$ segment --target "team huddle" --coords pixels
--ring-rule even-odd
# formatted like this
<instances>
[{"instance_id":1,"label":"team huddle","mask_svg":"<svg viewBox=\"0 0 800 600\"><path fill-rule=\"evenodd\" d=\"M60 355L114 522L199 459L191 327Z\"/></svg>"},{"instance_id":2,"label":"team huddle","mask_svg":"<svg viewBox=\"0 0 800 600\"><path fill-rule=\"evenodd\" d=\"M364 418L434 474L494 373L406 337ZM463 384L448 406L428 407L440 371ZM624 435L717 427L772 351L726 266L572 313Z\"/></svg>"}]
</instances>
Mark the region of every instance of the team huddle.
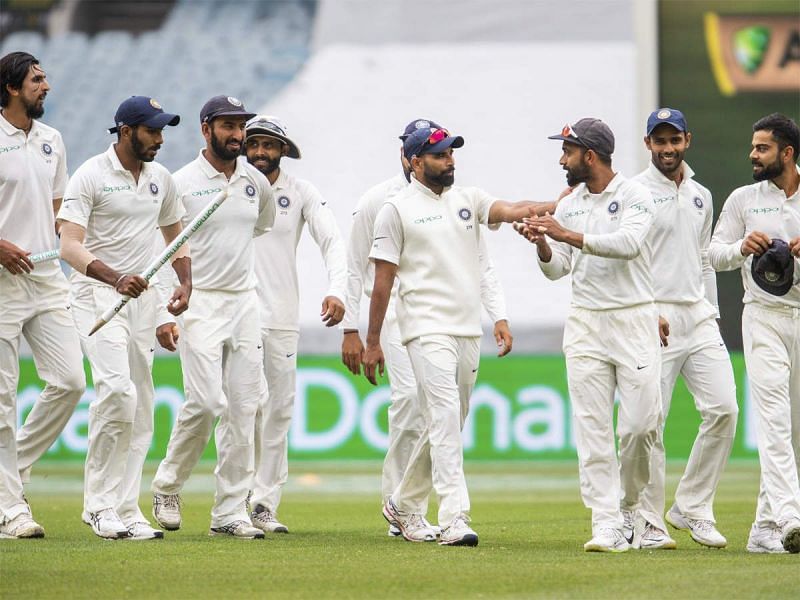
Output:
<instances>
[{"instance_id":1,"label":"team huddle","mask_svg":"<svg viewBox=\"0 0 800 600\"><path fill-rule=\"evenodd\" d=\"M461 435L480 361L481 305L493 321L499 357L513 349L504 297L489 257L485 231L508 223L536 249L538 266L549 280L571 274L572 301L563 340L583 502L592 511L592 537L583 547L590 552L677 548L666 523L707 547L724 548L728 542L716 527L713 499L731 450L738 414L733 368L718 326L716 271L741 269L744 285L743 338L752 401L756 407L761 478L756 515L746 546L751 553L800 553L800 170L797 166L800 132L794 121L776 113L754 123L751 157L755 182L730 194L712 234L713 200L684 159L692 137L682 112L662 107L648 117L644 142L653 160L632 180L613 170L614 134L600 119L582 118L549 138L560 141L568 186L554 202L505 201L478 188L454 186L455 153L466 141L433 121L415 118L401 132L401 173L365 192L355 209L347 245L325 200L312 183L292 177L281 166L281 158L301 159L300 150L278 118L251 113L233 96L214 96L200 108L200 125L205 144L195 159L172 174L155 160L167 129L181 122L150 97L132 96L118 106L110 132L116 140L68 177L64 144L58 131L40 122L49 85L37 59L22 51L0 58L0 451L0 538L44 537L23 492L33 465L62 433L84 391L83 356L90 364L95 393L90 405L82 519L99 538L127 540L159 539L182 526L180 493L213 433L218 451L209 535L253 539L290 531L277 515L288 473L288 434L295 396L299 325L297 245L306 225L322 254L330 283L319 313L324 325L342 327L342 361L355 376L363 373L372 384L388 369L390 387L389 444L383 467L381 493L388 534L414 542L475 546ZM154 527L138 505L142 471L153 433L153 356L156 343L180 354L185 397L152 484ZM702 421L670 509L666 508L664 430L677 375L685 379ZM18 432L16 410L20 337L26 337L45 388ZM166 246L175 249L153 278L142 276ZM368 327L363 341L358 325L362 295L370 298ZM436 525L426 519L431 491L439 499ZM103 316L122 296L130 300L106 323ZM68 282L55 257L72 266ZM620 402L614 430L615 395Z\"/></svg>"}]
</instances>

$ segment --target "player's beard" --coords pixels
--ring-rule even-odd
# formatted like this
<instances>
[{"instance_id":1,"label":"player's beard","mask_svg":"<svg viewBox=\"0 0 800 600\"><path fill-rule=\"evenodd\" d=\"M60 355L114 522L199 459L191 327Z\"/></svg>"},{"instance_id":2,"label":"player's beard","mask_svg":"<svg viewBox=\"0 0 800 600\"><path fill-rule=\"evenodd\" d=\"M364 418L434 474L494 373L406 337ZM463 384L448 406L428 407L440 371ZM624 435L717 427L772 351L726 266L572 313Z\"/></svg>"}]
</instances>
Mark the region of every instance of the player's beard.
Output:
<instances>
[{"instance_id":1,"label":"player's beard","mask_svg":"<svg viewBox=\"0 0 800 600\"><path fill-rule=\"evenodd\" d=\"M256 156L251 162L248 156L248 161L263 174L267 176L274 172L280 168L281 157L279 155L277 158L273 159L263 156ZM255 165L256 161L265 161L265 164L261 165Z\"/></svg>"},{"instance_id":2,"label":"player's beard","mask_svg":"<svg viewBox=\"0 0 800 600\"><path fill-rule=\"evenodd\" d=\"M145 147L144 143L142 143L138 136L138 129L134 129L133 135L131 137L131 148L134 155L139 161L146 162L152 162L155 158L155 156L160 148L160 145L157 145L149 147ZM155 150L153 156L149 156L148 152Z\"/></svg>"},{"instance_id":3,"label":"player's beard","mask_svg":"<svg viewBox=\"0 0 800 600\"><path fill-rule=\"evenodd\" d=\"M23 104L25 108L27 117L32 119L36 119L41 118L44 114L44 97L42 97L40 104L38 100L31 102L23 98L22 97Z\"/></svg>"},{"instance_id":4,"label":"player's beard","mask_svg":"<svg viewBox=\"0 0 800 600\"><path fill-rule=\"evenodd\" d=\"M660 154L656 153L653 157L653 163L660 172L666 176L668 176L674 173L681 168L685 154L685 152L673 151L673 161L671 165L665 165Z\"/></svg>"},{"instance_id":5,"label":"player's beard","mask_svg":"<svg viewBox=\"0 0 800 600\"><path fill-rule=\"evenodd\" d=\"M579 166L572 168L565 167L567 183L571 188L578 184L587 182L589 179L590 172L588 167L582 162Z\"/></svg>"},{"instance_id":6,"label":"player's beard","mask_svg":"<svg viewBox=\"0 0 800 600\"><path fill-rule=\"evenodd\" d=\"M454 183L454 170L445 171L437 174L430 171L426 168L424 174L427 181L432 184L437 186L448 187L452 186Z\"/></svg>"},{"instance_id":7,"label":"player's beard","mask_svg":"<svg viewBox=\"0 0 800 600\"><path fill-rule=\"evenodd\" d=\"M776 159L773 163L766 164L756 161L752 161L752 165L759 165L763 168L758 172L754 171L752 176L755 181L761 181L774 179L781 175L783 171L783 167L778 157Z\"/></svg>"},{"instance_id":8,"label":"player's beard","mask_svg":"<svg viewBox=\"0 0 800 600\"><path fill-rule=\"evenodd\" d=\"M211 133L211 146L214 153L223 161L234 161L240 154L240 149L233 151L228 149L225 143L224 143L217 137L212 128Z\"/></svg>"}]
</instances>

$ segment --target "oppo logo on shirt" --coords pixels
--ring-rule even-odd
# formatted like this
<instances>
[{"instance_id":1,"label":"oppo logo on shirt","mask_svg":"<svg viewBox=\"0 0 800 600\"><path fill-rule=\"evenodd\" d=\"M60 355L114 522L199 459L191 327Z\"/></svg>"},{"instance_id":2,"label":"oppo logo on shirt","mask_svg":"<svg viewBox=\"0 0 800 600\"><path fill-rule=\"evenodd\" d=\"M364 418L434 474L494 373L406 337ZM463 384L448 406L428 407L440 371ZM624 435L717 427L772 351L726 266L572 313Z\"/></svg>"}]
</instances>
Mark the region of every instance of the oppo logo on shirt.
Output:
<instances>
[{"instance_id":1,"label":"oppo logo on shirt","mask_svg":"<svg viewBox=\"0 0 800 600\"><path fill-rule=\"evenodd\" d=\"M123 186L104 186L102 189L103 192L110 193L125 191L131 190L131 185L125 185Z\"/></svg>"},{"instance_id":2,"label":"oppo logo on shirt","mask_svg":"<svg viewBox=\"0 0 800 600\"><path fill-rule=\"evenodd\" d=\"M766 208L750 208L747 212L755 214L764 214L776 212L780 212L780 209L776 207L768 207Z\"/></svg>"},{"instance_id":3,"label":"oppo logo on shirt","mask_svg":"<svg viewBox=\"0 0 800 600\"><path fill-rule=\"evenodd\" d=\"M200 197L205 196L221 192L221 188L213 188L211 189L199 190L192 192L191 196Z\"/></svg>"},{"instance_id":4,"label":"oppo logo on shirt","mask_svg":"<svg viewBox=\"0 0 800 600\"><path fill-rule=\"evenodd\" d=\"M675 199L675 196L665 196L667 197L654 198L653 202L655 203L653 204L660 204L666 202L671 201Z\"/></svg>"},{"instance_id":5,"label":"oppo logo on shirt","mask_svg":"<svg viewBox=\"0 0 800 600\"><path fill-rule=\"evenodd\" d=\"M583 215L588 213L590 211L583 209L580 209L576 210L565 213L564 217L567 218L572 218Z\"/></svg>"},{"instance_id":6,"label":"oppo logo on shirt","mask_svg":"<svg viewBox=\"0 0 800 600\"><path fill-rule=\"evenodd\" d=\"M13 145L15 146L0 147L0 154L10 152L16 150L18 150L22 147L18 145Z\"/></svg>"},{"instance_id":7,"label":"oppo logo on shirt","mask_svg":"<svg viewBox=\"0 0 800 600\"><path fill-rule=\"evenodd\" d=\"M415 219L413 224L425 224L441 220L444 217L440 214L438 215L428 216Z\"/></svg>"}]
</instances>

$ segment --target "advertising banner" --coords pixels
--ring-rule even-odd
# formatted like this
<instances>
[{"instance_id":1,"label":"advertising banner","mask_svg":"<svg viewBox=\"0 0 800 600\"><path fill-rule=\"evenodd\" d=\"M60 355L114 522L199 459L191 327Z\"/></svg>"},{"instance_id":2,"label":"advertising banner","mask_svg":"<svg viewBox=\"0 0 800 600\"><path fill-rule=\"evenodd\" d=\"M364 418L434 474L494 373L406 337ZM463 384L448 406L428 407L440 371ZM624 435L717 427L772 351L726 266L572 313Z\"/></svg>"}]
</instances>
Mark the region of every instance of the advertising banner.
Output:
<instances>
[{"instance_id":1,"label":"advertising banner","mask_svg":"<svg viewBox=\"0 0 800 600\"><path fill-rule=\"evenodd\" d=\"M565 365L563 356L531 356L483 357L463 437L466 459L477 460L575 459ZM382 459L387 446L387 411L391 393L385 379L375 388L362 377L353 377L341 364L338 356L304 356L299 359L296 401L290 437L290 459L339 460ZM171 429L183 399L180 364L177 358L157 357L153 369L155 385L155 432L148 458L158 460L164 456ZM683 383L679 382L674 394L665 436L668 458L687 459L700 420L692 400ZM83 460L87 445L88 406L95 392L89 387L64 432L45 457L49 460ZM754 434L741 354L733 354L733 360L741 410L733 456L740 458L756 457ZM18 420L22 422L43 388L31 359L22 359L18 399ZM213 439L203 455L207 460L214 457Z\"/></svg>"}]
</instances>

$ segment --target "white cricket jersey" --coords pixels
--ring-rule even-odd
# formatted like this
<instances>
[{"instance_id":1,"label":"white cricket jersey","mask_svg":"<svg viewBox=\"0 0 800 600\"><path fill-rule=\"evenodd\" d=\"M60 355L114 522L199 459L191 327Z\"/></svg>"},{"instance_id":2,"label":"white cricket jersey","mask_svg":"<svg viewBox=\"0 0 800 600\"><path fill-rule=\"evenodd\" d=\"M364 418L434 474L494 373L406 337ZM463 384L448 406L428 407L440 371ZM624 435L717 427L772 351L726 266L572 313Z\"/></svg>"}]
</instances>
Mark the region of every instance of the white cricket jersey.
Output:
<instances>
[{"instance_id":1,"label":"white cricket jersey","mask_svg":"<svg viewBox=\"0 0 800 600\"><path fill-rule=\"evenodd\" d=\"M398 265L397 276L399 280L397 315L403 344L424 334L442 334L456 336L480 336L480 283L481 273L480 258L479 225L488 223L488 213L496 198L477 188L455 187L445 188L439 196L413 178L411 182L402 192L387 200L376 218L371 260L383 260Z\"/></svg>"},{"instance_id":2,"label":"white cricket jersey","mask_svg":"<svg viewBox=\"0 0 800 600\"><path fill-rule=\"evenodd\" d=\"M29 134L17 128L0 115L0 239L6 239L26 251L36 254L59 248L54 227L53 199L62 198L67 181L67 172L65 148L61 134L55 129L34 119ZM49 278L61 270L56 260L36 265L29 277Z\"/></svg>"},{"instance_id":3,"label":"white cricket jersey","mask_svg":"<svg viewBox=\"0 0 800 600\"><path fill-rule=\"evenodd\" d=\"M171 225L179 221L184 213L173 178L166 168L155 162L144 162L137 183L131 173L122 166L112 143L106 151L87 160L73 175L68 182L58 219L78 224L86 230L84 245L87 250L112 269L125 274L141 274L153 260L153 237L157 227ZM72 282L99 284L99 281L73 270L71 277Z\"/></svg>"},{"instance_id":4,"label":"white cricket jersey","mask_svg":"<svg viewBox=\"0 0 800 600\"><path fill-rule=\"evenodd\" d=\"M784 192L771 181L767 180L738 188L732 192L726 201L720 214L709 248L710 261L714 269L718 271L741 269L744 289L743 303L751 302L770 307L785 307L800 308L800 259L795 258L794 273L794 285L785 296L777 296L766 292L753 281L751 270L752 256L745 257L741 253L742 242L751 232L760 231L771 238L778 238L787 242L800 235L800 189L787 199Z\"/></svg>"},{"instance_id":5,"label":"white cricket jersey","mask_svg":"<svg viewBox=\"0 0 800 600\"><path fill-rule=\"evenodd\" d=\"M239 157L230 180L207 161L201 150L197 158L173 174L186 212L183 221L184 227L198 214L224 189L229 193L227 199L191 238L191 248L193 288L207 290L244 291L256 288L254 268L254 238L270 230L275 219L275 209L272 192L268 180L243 157Z\"/></svg>"},{"instance_id":6,"label":"white cricket jersey","mask_svg":"<svg viewBox=\"0 0 800 600\"><path fill-rule=\"evenodd\" d=\"M696 304L706 298L718 317L716 276L708 257L708 248L711 237L713 213L713 203L710 191L693 179L694 173L686 162L682 163L683 180L679 186L669 179L651 162L647 169L632 179L646 187L651 193L655 209L653 223L645 242L650 248L654 295L657 302L684 304Z\"/></svg>"},{"instance_id":7,"label":"white cricket jersey","mask_svg":"<svg viewBox=\"0 0 800 600\"><path fill-rule=\"evenodd\" d=\"M320 249L328 273L329 287L327 294L343 300L346 275L346 260L344 243L333 213L317 189L309 182L297 179L282 170L272 187L275 200L275 221L270 235L255 240L255 269L262 309L262 327L266 328L299 331L299 290L297 268L297 248L304 225L308 224L308 231Z\"/></svg>"},{"instance_id":8,"label":"white cricket jersey","mask_svg":"<svg viewBox=\"0 0 800 600\"><path fill-rule=\"evenodd\" d=\"M542 272L550 279L557 279L572 272L572 306L592 310L605 310L636 306L654 301L649 248L644 241L651 227L654 211L653 201L647 188L617 173L601 194L591 194L584 183L580 184L567 196L558 203L554 217L566 229L585 234L583 248L579 250L568 244L547 239L552 251L552 259L546 263L539 261Z\"/></svg>"}]
</instances>

